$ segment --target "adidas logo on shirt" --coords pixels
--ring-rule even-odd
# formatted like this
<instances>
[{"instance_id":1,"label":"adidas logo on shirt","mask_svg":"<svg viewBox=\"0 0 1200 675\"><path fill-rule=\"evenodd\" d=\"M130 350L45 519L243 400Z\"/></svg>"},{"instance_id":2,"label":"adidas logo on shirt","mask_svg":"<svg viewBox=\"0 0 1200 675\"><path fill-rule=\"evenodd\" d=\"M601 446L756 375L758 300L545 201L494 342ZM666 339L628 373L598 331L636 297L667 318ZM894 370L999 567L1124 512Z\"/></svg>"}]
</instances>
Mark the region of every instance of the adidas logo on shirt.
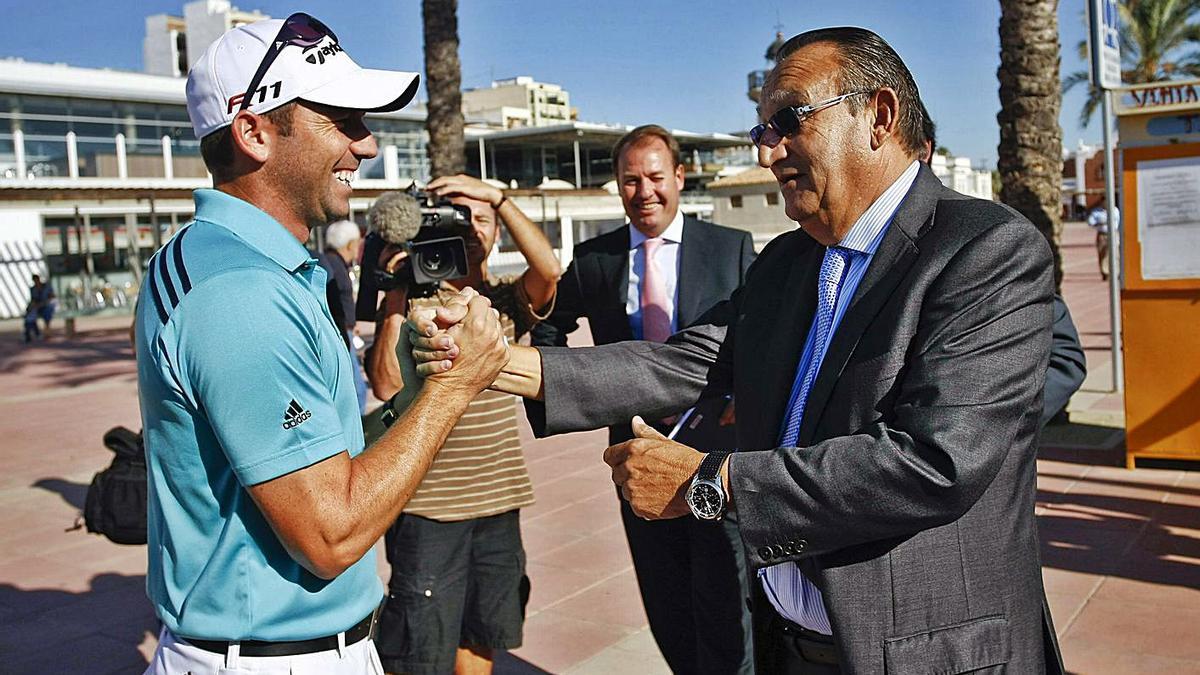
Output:
<instances>
[{"instance_id":1,"label":"adidas logo on shirt","mask_svg":"<svg viewBox=\"0 0 1200 675\"><path fill-rule=\"evenodd\" d=\"M302 408L298 402L292 399L285 413L282 427L286 430L292 429L300 425L311 417L311 412Z\"/></svg>"}]
</instances>

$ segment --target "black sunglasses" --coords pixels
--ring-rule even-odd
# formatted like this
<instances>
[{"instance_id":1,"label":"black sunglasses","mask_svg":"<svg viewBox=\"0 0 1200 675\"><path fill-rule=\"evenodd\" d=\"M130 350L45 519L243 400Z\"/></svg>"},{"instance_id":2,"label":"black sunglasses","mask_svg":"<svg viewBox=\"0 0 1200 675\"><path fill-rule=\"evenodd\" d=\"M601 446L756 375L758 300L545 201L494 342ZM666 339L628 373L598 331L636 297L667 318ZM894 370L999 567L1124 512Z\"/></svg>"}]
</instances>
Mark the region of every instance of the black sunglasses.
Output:
<instances>
[{"instance_id":1,"label":"black sunglasses","mask_svg":"<svg viewBox=\"0 0 1200 675\"><path fill-rule=\"evenodd\" d=\"M338 40L334 32L319 20L303 12L299 12L291 15L285 20L260 63L241 101L239 112L248 108L252 98L268 70L285 47L291 45L308 48L318 45L324 38L329 37L337 44Z\"/></svg>"},{"instance_id":2,"label":"black sunglasses","mask_svg":"<svg viewBox=\"0 0 1200 675\"><path fill-rule=\"evenodd\" d=\"M771 116L766 122L754 126L750 131L750 137L753 143L757 146L765 145L772 148L785 138L798 132L803 122L817 111L836 105L853 96L873 93L866 91L860 91L843 94L814 104L784 107Z\"/></svg>"}]
</instances>

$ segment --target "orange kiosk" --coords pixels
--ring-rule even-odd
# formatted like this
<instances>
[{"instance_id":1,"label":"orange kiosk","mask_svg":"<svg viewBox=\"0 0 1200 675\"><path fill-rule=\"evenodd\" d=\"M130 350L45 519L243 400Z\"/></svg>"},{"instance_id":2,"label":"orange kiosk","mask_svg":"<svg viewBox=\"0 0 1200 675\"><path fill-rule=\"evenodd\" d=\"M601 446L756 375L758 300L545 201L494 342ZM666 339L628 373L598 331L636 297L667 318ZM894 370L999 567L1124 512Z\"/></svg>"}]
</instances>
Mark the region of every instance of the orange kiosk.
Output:
<instances>
[{"instance_id":1,"label":"orange kiosk","mask_svg":"<svg viewBox=\"0 0 1200 675\"><path fill-rule=\"evenodd\" d=\"M1200 460L1200 80L1128 87L1119 91L1117 110L1120 145L1120 194L1123 282L1121 296L1128 468L1133 468L1138 458Z\"/></svg>"}]
</instances>

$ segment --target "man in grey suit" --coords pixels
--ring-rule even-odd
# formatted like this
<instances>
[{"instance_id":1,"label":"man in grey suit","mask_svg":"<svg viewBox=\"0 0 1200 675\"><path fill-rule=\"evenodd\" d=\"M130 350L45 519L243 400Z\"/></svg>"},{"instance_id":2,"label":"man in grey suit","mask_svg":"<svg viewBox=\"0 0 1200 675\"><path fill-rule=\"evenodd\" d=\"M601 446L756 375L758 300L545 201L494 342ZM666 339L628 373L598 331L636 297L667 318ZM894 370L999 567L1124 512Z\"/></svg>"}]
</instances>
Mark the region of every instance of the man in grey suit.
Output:
<instances>
[{"instance_id":1,"label":"man in grey suit","mask_svg":"<svg viewBox=\"0 0 1200 675\"><path fill-rule=\"evenodd\" d=\"M752 131L762 165L771 168L782 189L786 212L803 229L780 236L765 249L734 296L661 346L631 341L587 349L516 350L494 387L546 401L543 416L533 416L539 434L596 427L636 411L659 416L705 396L733 391L738 401L737 453L697 453L634 421L637 438L606 450L613 477L637 514L650 519L687 513L707 519L735 510L751 565L759 570L755 649L760 672L855 673L1063 672L1055 635L1044 600L1034 511L1037 437L1051 336L1052 264L1048 245L1032 224L1008 208L951 192L918 161L924 140L918 90L901 58L876 34L854 27L805 32L786 42L762 92L760 125ZM445 351L457 329L434 335L431 317L414 316L420 372L437 372L453 366ZM443 312L441 326L456 318Z\"/></svg>"},{"instance_id":2,"label":"man in grey suit","mask_svg":"<svg viewBox=\"0 0 1200 675\"><path fill-rule=\"evenodd\" d=\"M678 142L668 130L654 124L633 128L613 146L613 169L629 224L580 244L558 285L555 307L550 316L531 331L533 346L563 346L585 316L595 345L638 339L661 342L675 332L688 326L741 285L754 256L751 234L685 216L678 207L685 177ZM676 673L749 673L753 667L751 625L745 602L749 591L745 558L734 518L720 523L700 522L692 518L650 521L636 517L625 500L621 500L621 515L651 631L668 664ZM609 428L609 445L633 438L628 416Z\"/></svg>"}]
</instances>

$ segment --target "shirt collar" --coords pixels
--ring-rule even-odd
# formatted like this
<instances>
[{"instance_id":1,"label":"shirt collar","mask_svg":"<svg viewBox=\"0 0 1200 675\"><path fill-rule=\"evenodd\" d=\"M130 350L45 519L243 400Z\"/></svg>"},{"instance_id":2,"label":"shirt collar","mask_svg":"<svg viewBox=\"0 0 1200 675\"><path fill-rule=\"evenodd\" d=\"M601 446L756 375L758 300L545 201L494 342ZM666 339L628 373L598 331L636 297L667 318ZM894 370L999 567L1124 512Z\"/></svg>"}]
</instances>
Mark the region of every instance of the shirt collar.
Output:
<instances>
[{"instance_id":1,"label":"shirt collar","mask_svg":"<svg viewBox=\"0 0 1200 675\"><path fill-rule=\"evenodd\" d=\"M196 208L195 219L213 223L225 228L290 272L294 272L312 258L309 251L280 223L261 209L241 199L215 189L199 189L194 191Z\"/></svg>"},{"instance_id":2,"label":"shirt collar","mask_svg":"<svg viewBox=\"0 0 1200 675\"><path fill-rule=\"evenodd\" d=\"M684 217L682 212L678 207L675 216L664 232L660 236L665 242L681 243L682 239L684 223ZM638 228L634 227L631 223L627 223L630 233L630 249L636 249L642 245L642 243L648 239Z\"/></svg>"},{"instance_id":3,"label":"shirt collar","mask_svg":"<svg viewBox=\"0 0 1200 675\"><path fill-rule=\"evenodd\" d=\"M873 256L882 238L882 234L890 223L895 213L917 176L919 165L918 161L913 161L909 166L871 205L858 219L847 234L837 245L861 253Z\"/></svg>"}]
</instances>

